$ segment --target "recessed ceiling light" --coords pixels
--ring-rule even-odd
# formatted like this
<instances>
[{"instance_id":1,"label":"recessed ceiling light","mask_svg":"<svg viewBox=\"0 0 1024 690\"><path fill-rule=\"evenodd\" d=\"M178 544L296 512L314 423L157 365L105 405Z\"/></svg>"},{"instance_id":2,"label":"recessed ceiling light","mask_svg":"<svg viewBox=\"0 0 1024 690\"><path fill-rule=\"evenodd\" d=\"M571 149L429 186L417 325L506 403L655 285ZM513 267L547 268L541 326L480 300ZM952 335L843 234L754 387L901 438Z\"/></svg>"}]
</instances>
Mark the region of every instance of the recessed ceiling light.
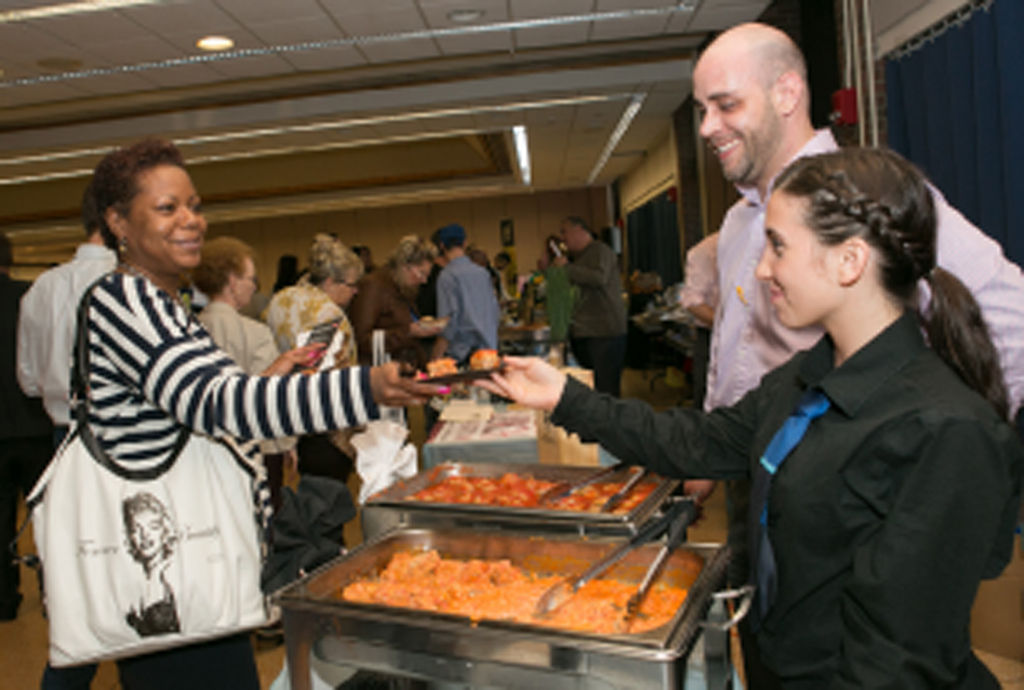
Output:
<instances>
[{"instance_id":1,"label":"recessed ceiling light","mask_svg":"<svg viewBox=\"0 0 1024 690\"><path fill-rule=\"evenodd\" d=\"M457 23L471 23L480 20L485 14L484 10L469 8L464 9L456 9L449 12L447 18L451 21Z\"/></svg>"},{"instance_id":2,"label":"recessed ceiling light","mask_svg":"<svg viewBox=\"0 0 1024 690\"><path fill-rule=\"evenodd\" d=\"M208 51L221 51L228 50L234 47L234 41L228 37L222 36L207 36L198 40L196 44L198 48Z\"/></svg>"}]
</instances>

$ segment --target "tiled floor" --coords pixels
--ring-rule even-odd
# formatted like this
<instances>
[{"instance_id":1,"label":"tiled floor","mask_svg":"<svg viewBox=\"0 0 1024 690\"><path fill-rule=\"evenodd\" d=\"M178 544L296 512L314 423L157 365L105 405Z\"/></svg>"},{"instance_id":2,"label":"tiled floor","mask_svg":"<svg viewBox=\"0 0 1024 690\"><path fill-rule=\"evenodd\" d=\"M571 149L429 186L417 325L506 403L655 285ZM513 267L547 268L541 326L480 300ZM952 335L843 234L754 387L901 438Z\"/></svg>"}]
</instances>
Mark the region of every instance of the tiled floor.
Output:
<instances>
[{"instance_id":1,"label":"tiled floor","mask_svg":"<svg viewBox=\"0 0 1024 690\"><path fill-rule=\"evenodd\" d=\"M0 649L4 658L0 670L0 690L28 690L39 687L39 681L46 657L46 623L43 617L34 573L24 569L22 590L25 597L17 621L0 623ZM652 387L644 374L628 371L624 381L624 396L645 398L656 406L674 405L679 401L680 391L666 386L661 376ZM703 521L691 530L690 540L704 542L722 542L726 529L724 498L721 492L716 492L707 503ZM1001 657L979 651L979 655L1000 679L1005 690L1024 690L1024 649L1020 649L1016 659ZM284 645L265 645L258 640L254 642L263 688L268 688L281 669L284 657ZM114 663L103 663L93 684L93 690L116 690L120 687ZM423 444L422 416L418 412L409 416L414 443ZM346 527L346 539L349 544L359 543L359 524L355 521ZM23 550L32 550L30 539L24 538ZM1021 601L1012 605L1024 607L1024 590L1019 594Z\"/></svg>"}]
</instances>

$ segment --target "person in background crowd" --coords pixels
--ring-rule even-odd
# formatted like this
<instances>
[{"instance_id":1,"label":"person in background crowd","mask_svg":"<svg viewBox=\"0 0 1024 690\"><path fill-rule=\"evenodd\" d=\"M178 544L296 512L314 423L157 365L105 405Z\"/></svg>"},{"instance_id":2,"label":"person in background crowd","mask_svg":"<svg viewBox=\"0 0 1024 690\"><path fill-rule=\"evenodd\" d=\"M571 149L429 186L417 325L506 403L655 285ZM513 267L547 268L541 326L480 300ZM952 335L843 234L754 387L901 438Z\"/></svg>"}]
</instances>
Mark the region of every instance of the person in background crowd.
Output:
<instances>
[{"instance_id":1,"label":"person in background crowd","mask_svg":"<svg viewBox=\"0 0 1024 690\"><path fill-rule=\"evenodd\" d=\"M317 234L310 248L308 272L294 285L275 293L266 311L266 319L280 351L287 351L297 347L301 336L324 324L333 324L331 341L324 356L333 358L331 362L316 362L315 367L340 369L355 366L359 361L355 332L345 311L358 291L363 267L360 258L332 235ZM328 457L332 455L328 447L332 444L338 447L347 459L345 463L313 463L316 453L308 453L299 457L298 469L300 473L331 477L343 483L347 482L354 468L355 448L350 444L351 430L339 430L325 434L316 434L317 439L306 442L308 447L322 447Z\"/></svg>"},{"instance_id":2,"label":"person in background crowd","mask_svg":"<svg viewBox=\"0 0 1024 690\"><path fill-rule=\"evenodd\" d=\"M371 249L366 245L357 245L352 247L352 251L361 259L364 267L364 274L368 274L372 272L377 268L373 260Z\"/></svg>"},{"instance_id":3,"label":"person in background crowd","mask_svg":"<svg viewBox=\"0 0 1024 690\"><path fill-rule=\"evenodd\" d=\"M433 260L427 280L420 288L417 294L416 301L417 310L420 317L437 317L437 279L447 262L438 244L438 237L439 229L430 236L430 241L437 251ZM431 351L435 338L431 337L422 341L427 351Z\"/></svg>"},{"instance_id":4,"label":"person in background crowd","mask_svg":"<svg viewBox=\"0 0 1024 690\"><path fill-rule=\"evenodd\" d=\"M276 281L273 287L273 293L276 293L297 283L299 278L298 261L297 257L293 255L287 254L279 257Z\"/></svg>"},{"instance_id":5,"label":"person in background crowd","mask_svg":"<svg viewBox=\"0 0 1024 690\"><path fill-rule=\"evenodd\" d=\"M501 302L502 296L502 277L498 270L491 264L486 252L482 249L478 247L471 247L465 252L471 261L481 267L487 270L491 279L496 298Z\"/></svg>"},{"instance_id":6,"label":"person in background crowd","mask_svg":"<svg viewBox=\"0 0 1024 690\"><path fill-rule=\"evenodd\" d=\"M41 396L54 426L54 449L61 443L71 424L70 397L70 370L76 326L76 306L90 284L116 268L117 256L113 248L105 247L91 189L87 187L82 199L81 218L87 240L78 247L72 261L46 271L35 280L21 301L21 314L18 324L18 380L25 394L32 397Z\"/></svg>"},{"instance_id":7,"label":"person in background crowd","mask_svg":"<svg viewBox=\"0 0 1024 690\"><path fill-rule=\"evenodd\" d=\"M757 488L751 522L757 592L749 617L759 642L765 673L748 686L758 690L840 688L998 688L1000 684L972 652L969 631L972 605L981 580L997 577L1011 559L1024 449L1007 419L1010 409L995 349L977 304L960 280L936 264L936 209L924 176L893 152L855 149L800 159L778 177L764 220L767 244L756 267L779 321L791 329L815 325L826 330L817 343L771 372L737 403L707 412L677 406L657 415L646 403L598 394L539 360L509 360L489 388L524 404L552 411L551 421L588 440L597 440L619 459L647 466L662 475L686 477L753 477ZM933 294L927 315L916 310L921 279Z\"/></svg>"},{"instance_id":8,"label":"person in background crowd","mask_svg":"<svg viewBox=\"0 0 1024 690\"><path fill-rule=\"evenodd\" d=\"M573 259L570 264L565 254L553 257L550 265L564 267L570 281L577 288L570 330L570 345L573 354L581 366L594 370L595 390L619 396L622 371L625 364L626 349L627 315L617 257L608 245L595 239L586 223L580 217L570 216L561 222L561 237Z\"/></svg>"},{"instance_id":9,"label":"person in background crowd","mask_svg":"<svg viewBox=\"0 0 1024 690\"><path fill-rule=\"evenodd\" d=\"M204 325L214 342L232 358L246 373L254 375L287 375L297 366L304 366L318 352L311 347L288 351L282 356L268 325L240 314L257 290L254 251L249 245L234 237L220 237L204 243L201 262L191 274L197 288L209 297L209 302L197 318ZM284 478L284 465L296 466L294 438L270 439L261 443L261 450L275 511L280 505L280 493Z\"/></svg>"},{"instance_id":10,"label":"person in background crowd","mask_svg":"<svg viewBox=\"0 0 1024 690\"><path fill-rule=\"evenodd\" d=\"M158 463L167 458L182 427L210 435L257 441L278 436L280 427L304 434L363 424L379 416L378 404L401 405L422 402L438 390L400 376L397 365L261 378L245 374L213 341L176 296L180 274L199 265L206 227L198 196L176 147L167 141L147 140L108 154L98 164L91 183L106 245L119 247L119 269L98 282L90 295L88 310L90 425L100 445L118 462ZM118 659L120 682L124 690L219 690L223 689L256 690L260 687L249 634L238 634L160 652ZM319 415L308 414L308 404L325 399L349 400L353 405L319 407ZM49 668L43 682L43 688L68 687L54 682ZM298 406L276 406L286 390Z\"/></svg>"},{"instance_id":11,"label":"person in background crowd","mask_svg":"<svg viewBox=\"0 0 1024 690\"><path fill-rule=\"evenodd\" d=\"M690 249L686 254L685 280L680 297L680 305L693 315L696 325L696 339L692 361L693 403L696 408L703 409L705 396L707 371L710 352L710 341L716 307L719 301L719 290L717 270L717 248L719 235L715 233L706 237Z\"/></svg>"},{"instance_id":12,"label":"person in background crowd","mask_svg":"<svg viewBox=\"0 0 1024 690\"><path fill-rule=\"evenodd\" d=\"M439 276L437 285L439 317L451 319L438 336L432 350L432 359L448 356L463 364L467 362L472 353L479 349L497 350L500 311L490 274L486 269L473 262L466 254L464 247L466 236L464 228L457 224L450 224L438 230L438 242L447 263Z\"/></svg>"},{"instance_id":13,"label":"person in background crowd","mask_svg":"<svg viewBox=\"0 0 1024 690\"><path fill-rule=\"evenodd\" d=\"M402 238L385 263L364 279L360 286L360 293L354 301L350 310L359 348L360 362L372 363L372 341L374 330L384 331L384 351L394 360L405 362L419 369L425 368L427 357L419 339L433 337L438 329L420 322L416 306L417 293L427 280L436 251L433 245L414 235L409 235Z\"/></svg>"},{"instance_id":14,"label":"person in background crowd","mask_svg":"<svg viewBox=\"0 0 1024 690\"><path fill-rule=\"evenodd\" d=\"M344 345L337 350L333 364L337 368L352 366L358 361L358 347L354 332L345 310L358 292L363 270L362 263L356 255L335 238L325 234L317 234L311 244L308 271L296 284L276 292L267 308L266 319L279 349L284 352L296 347L298 336L316 326L338 320L338 328L344 339Z\"/></svg>"},{"instance_id":15,"label":"person in background crowd","mask_svg":"<svg viewBox=\"0 0 1024 690\"><path fill-rule=\"evenodd\" d=\"M21 300L29 288L28 283L11 279L10 272L13 262L13 248L6 235L0 233L0 546L3 556L0 566L0 621L15 620L21 602L19 565L8 549L15 539L19 494L28 495L51 457L53 449L53 427L40 398L26 396L19 386L16 375L16 338Z\"/></svg>"},{"instance_id":16,"label":"person in background crowd","mask_svg":"<svg viewBox=\"0 0 1024 690\"><path fill-rule=\"evenodd\" d=\"M101 224L91 187L87 186L82 198L81 219L87 241L79 246L71 261L46 271L37 278L21 300L21 310L18 322L18 381L27 396L40 396L53 424L52 449L59 447L70 427L70 372L76 329L77 305L85 291L92 283L116 267L117 255L113 248L105 245L100 228ZM95 664L82 667L54 670L54 678L63 677L61 687L88 687L95 673Z\"/></svg>"},{"instance_id":17,"label":"person in background crowd","mask_svg":"<svg viewBox=\"0 0 1024 690\"><path fill-rule=\"evenodd\" d=\"M503 303L507 302L513 298L509 291L508 282L509 277L506 272L511 263L511 257L507 251L501 251L495 255L493 262L493 267L498 274L499 286L499 301Z\"/></svg>"},{"instance_id":18,"label":"person in background crowd","mask_svg":"<svg viewBox=\"0 0 1024 690\"><path fill-rule=\"evenodd\" d=\"M798 351L811 347L822 333L819 327L796 329L783 325L772 311L769 287L758 283L752 270L765 245L764 216L777 175L794 159L839 148L829 129L814 131L810 116L810 95L803 56L793 41L779 30L760 24L743 24L723 33L701 54L693 74L694 96L701 113L700 134L718 155L725 177L736 185L742 197L728 212L721 227L717 259L721 300L715 317L705 408L709 410L737 402L760 381L763 375ZM1006 260L999 245L973 226L932 187L938 220L938 264L958 277L971 291L983 311L997 345L1013 412L1018 409L1024 396L1024 277L1018 267ZM729 544L733 554L734 573L747 573L746 533L750 484L741 480L726 482L729 513ZM756 652L743 654L748 678L757 679ZM745 622L739 625L745 651L757 643Z\"/></svg>"}]
</instances>

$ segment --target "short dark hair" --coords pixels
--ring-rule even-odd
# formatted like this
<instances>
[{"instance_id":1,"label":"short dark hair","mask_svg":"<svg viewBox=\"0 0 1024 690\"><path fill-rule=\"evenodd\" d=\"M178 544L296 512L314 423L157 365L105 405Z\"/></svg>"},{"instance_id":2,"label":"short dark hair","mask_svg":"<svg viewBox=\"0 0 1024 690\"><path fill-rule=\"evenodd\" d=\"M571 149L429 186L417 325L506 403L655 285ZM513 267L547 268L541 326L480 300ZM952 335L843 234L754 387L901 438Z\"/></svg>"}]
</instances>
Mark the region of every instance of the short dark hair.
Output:
<instances>
[{"instance_id":1,"label":"short dark hair","mask_svg":"<svg viewBox=\"0 0 1024 690\"><path fill-rule=\"evenodd\" d=\"M594 234L587 223L579 216L571 215L564 218L564 222L579 226L586 231L587 231L593 238Z\"/></svg>"},{"instance_id":2,"label":"short dark hair","mask_svg":"<svg viewBox=\"0 0 1024 690\"><path fill-rule=\"evenodd\" d=\"M80 215L81 222L87 238L92 236L96 232L101 231L102 223L97 207L92 181L91 179L85 189L82 196Z\"/></svg>"},{"instance_id":3,"label":"short dark hair","mask_svg":"<svg viewBox=\"0 0 1024 690\"><path fill-rule=\"evenodd\" d=\"M117 249L117 239L107 224L105 216L108 209L113 208L122 216L127 216L131 202L139 192L138 183L139 176L146 171L164 165L170 165L185 169L184 160L179 150L172 142L158 139L146 139L130 146L118 149L106 155L95 168L91 184L97 216L105 244L112 249Z\"/></svg>"},{"instance_id":4,"label":"short dark hair","mask_svg":"<svg viewBox=\"0 0 1024 690\"><path fill-rule=\"evenodd\" d=\"M13 252L11 243L6 234L0 233L0 268L8 268L12 266L13 262Z\"/></svg>"}]
</instances>

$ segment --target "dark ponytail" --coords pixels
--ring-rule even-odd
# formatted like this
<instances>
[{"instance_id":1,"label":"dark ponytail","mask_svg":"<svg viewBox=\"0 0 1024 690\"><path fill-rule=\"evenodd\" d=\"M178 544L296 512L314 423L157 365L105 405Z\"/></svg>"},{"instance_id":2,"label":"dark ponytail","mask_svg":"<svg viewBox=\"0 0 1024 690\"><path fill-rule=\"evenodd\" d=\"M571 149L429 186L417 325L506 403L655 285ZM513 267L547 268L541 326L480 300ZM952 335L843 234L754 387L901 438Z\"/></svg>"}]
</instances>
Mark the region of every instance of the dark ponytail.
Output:
<instances>
[{"instance_id":1,"label":"dark ponytail","mask_svg":"<svg viewBox=\"0 0 1024 690\"><path fill-rule=\"evenodd\" d=\"M998 354L979 306L971 293L956 276L937 267L926 276L932 292L927 318L922 318L932 348L954 369L965 383L989 401L1003 419L1009 420L1009 404Z\"/></svg>"},{"instance_id":2,"label":"dark ponytail","mask_svg":"<svg viewBox=\"0 0 1024 690\"><path fill-rule=\"evenodd\" d=\"M977 301L956 276L936 266L936 216L931 192L921 171L895 153L884 149L851 148L797 160L777 178L774 190L807 201L805 221L824 245L837 245L854 236L863 238L876 250L882 286L894 299L908 306L918 308L918 282L925 279L932 290L931 302L925 314L920 315L932 347L968 386L984 397L1004 420L1009 418L1009 403L998 356Z\"/></svg>"}]
</instances>

